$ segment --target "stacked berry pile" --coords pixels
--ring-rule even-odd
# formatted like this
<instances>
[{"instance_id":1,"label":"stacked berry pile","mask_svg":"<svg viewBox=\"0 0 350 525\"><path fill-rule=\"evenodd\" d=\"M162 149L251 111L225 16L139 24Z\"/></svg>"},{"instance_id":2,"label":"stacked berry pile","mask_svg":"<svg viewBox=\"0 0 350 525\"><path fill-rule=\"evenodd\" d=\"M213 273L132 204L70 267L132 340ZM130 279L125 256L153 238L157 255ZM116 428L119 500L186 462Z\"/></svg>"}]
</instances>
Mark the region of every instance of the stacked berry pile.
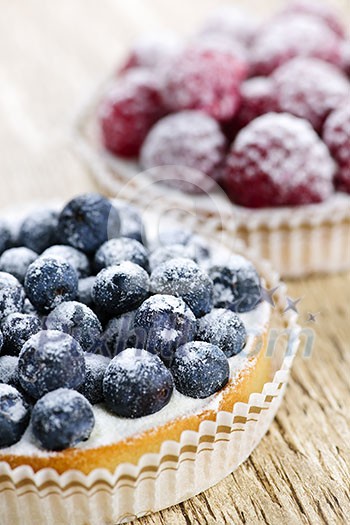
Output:
<instances>
[{"instance_id":1,"label":"stacked berry pile","mask_svg":"<svg viewBox=\"0 0 350 525\"><path fill-rule=\"evenodd\" d=\"M220 184L233 202L250 207L300 205L324 201L336 191L350 192L350 162L346 152L350 151L350 123L348 109L350 105L350 38L339 14L332 7L316 0L297 0L261 24L251 16L232 6L222 7L213 13L197 35L184 44L172 34L146 37L137 42L113 81L113 86L102 102L99 115L102 141L109 152L125 158L137 157L142 168L150 170L150 174L168 184L189 192L212 191L215 181Z\"/></svg>"},{"instance_id":2,"label":"stacked berry pile","mask_svg":"<svg viewBox=\"0 0 350 525\"><path fill-rule=\"evenodd\" d=\"M137 418L155 413L167 405L175 389L183 395L195 398L207 398L226 386L230 377L229 359L241 352L246 343L246 328L237 314L254 310L261 300L259 277L251 262L234 255L226 265L218 266L211 261L210 249L205 240L183 229L163 232L158 243L149 244L141 217L135 209L123 203L113 202L99 195L87 194L73 199L59 213L53 210L37 211L25 219L16 234L3 221L0 228L0 447L8 447L19 441L27 429L37 444L47 450L62 450L88 439L94 428L94 404L100 404L118 417Z\"/></svg>"}]
</instances>

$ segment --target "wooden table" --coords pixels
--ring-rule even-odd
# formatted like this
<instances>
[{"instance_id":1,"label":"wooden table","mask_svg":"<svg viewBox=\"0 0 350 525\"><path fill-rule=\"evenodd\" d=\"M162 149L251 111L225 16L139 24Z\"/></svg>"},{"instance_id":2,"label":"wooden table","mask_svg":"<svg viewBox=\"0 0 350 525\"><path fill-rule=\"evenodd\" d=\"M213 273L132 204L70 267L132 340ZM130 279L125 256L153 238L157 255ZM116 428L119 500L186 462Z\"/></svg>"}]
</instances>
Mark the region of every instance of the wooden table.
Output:
<instances>
[{"instance_id":1,"label":"wooden table","mask_svg":"<svg viewBox=\"0 0 350 525\"><path fill-rule=\"evenodd\" d=\"M42 0L1 0L0 35L0 182L0 203L2 208L48 198L67 198L80 192L95 189L95 184L71 146L70 130L77 111L87 97L121 57L124 48L139 32L167 27L187 32L216 4L215 0L193 0L189 2L174 2L170 0L61 0L55 3ZM303 298L300 306L301 322L314 330L316 339L311 358L305 359L300 353L295 365L291 383L282 407L269 433L251 457L240 469L217 486L196 498L156 515L139 520L143 524L241 524L350 523L350 410L349 406L350 392L350 274L331 277L322 277L290 283L290 296ZM318 312L315 323L307 323L307 314ZM256 2L259 9L267 2ZM343 6L349 8L348 0L343 0Z\"/></svg>"}]
</instances>

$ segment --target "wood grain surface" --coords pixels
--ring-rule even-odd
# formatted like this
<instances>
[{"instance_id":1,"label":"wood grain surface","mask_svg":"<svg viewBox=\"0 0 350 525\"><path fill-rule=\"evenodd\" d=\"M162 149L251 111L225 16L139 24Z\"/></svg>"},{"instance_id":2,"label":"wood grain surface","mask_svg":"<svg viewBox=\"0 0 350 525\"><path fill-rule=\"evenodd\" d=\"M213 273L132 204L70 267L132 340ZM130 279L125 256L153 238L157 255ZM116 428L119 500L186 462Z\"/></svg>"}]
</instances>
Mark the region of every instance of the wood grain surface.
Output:
<instances>
[{"instance_id":1,"label":"wood grain surface","mask_svg":"<svg viewBox=\"0 0 350 525\"><path fill-rule=\"evenodd\" d=\"M0 204L2 208L50 198L64 199L80 192L95 189L95 184L71 145L71 129L76 113L98 84L109 73L133 38L141 32L163 28L171 28L186 33L195 27L218 1L211 0L172 1L168 0L64 0L49 2L43 0L1 0L0 35ZM290 283L290 297L303 297L299 305L302 324L315 334L311 357L305 357L302 351L297 359L284 403L271 430L251 457L240 469L211 490L178 506L140 520L141 525L240 524L343 524L350 523L350 321L349 314L350 294L350 274L314 278ZM267 10L267 4L278 4L270 0L251 2L254 10ZM344 11L350 12L349 0L338 1ZM309 313L317 313L316 322L307 322Z\"/></svg>"}]
</instances>

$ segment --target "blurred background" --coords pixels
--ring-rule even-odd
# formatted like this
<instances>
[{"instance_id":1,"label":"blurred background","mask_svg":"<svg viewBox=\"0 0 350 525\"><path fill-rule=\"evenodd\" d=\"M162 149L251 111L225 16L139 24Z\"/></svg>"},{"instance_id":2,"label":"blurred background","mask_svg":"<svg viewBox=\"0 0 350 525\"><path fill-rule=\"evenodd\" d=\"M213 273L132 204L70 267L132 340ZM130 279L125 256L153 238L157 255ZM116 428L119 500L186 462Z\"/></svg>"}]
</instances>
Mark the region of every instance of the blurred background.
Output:
<instances>
[{"instance_id":1,"label":"blurred background","mask_svg":"<svg viewBox=\"0 0 350 525\"><path fill-rule=\"evenodd\" d=\"M178 1L168 0L62 0L53 3L42 0L1 0L0 35L0 139L1 143L0 166L0 206L7 207L13 203L17 205L32 199L65 198L94 187L94 183L72 148L71 130L78 113L97 87L120 61L133 40L143 32L171 29L183 34L189 34L199 26L213 8L229 1L205 0ZM280 0L231 1L257 14L266 15L276 8L286 3ZM345 12L350 12L349 0L329 0Z\"/></svg>"}]
</instances>

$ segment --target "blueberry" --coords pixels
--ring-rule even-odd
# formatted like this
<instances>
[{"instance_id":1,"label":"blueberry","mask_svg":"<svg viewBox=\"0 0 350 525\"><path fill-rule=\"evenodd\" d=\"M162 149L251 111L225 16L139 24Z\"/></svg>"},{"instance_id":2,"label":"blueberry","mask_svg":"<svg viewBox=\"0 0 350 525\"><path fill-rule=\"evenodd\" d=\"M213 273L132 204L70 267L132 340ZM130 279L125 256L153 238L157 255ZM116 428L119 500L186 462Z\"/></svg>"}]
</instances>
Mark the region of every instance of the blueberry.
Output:
<instances>
[{"instance_id":1,"label":"blueberry","mask_svg":"<svg viewBox=\"0 0 350 525\"><path fill-rule=\"evenodd\" d=\"M177 390L184 395L194 398L205 398L217 392L221 389L228 383L230 372L228 360L224 353L218 346L205 342L196 341L187 343L176 350L171 370Z\"/></svg>"},{"instance_id":2,"label":"blueberry","mask_svg":"<svg viewBox=\"0 0 350 525\"><path fill-rule=\"evenodd\" d=\"M79 279L78 286L78 291L77 300L81 303L85 304L86 306L91 307L93 306L92 291L94 285L96 280L96 276L91 276L81 279Z\"/></svg>"},{"instance_id":3,"label":"blueberry","mask_svg":"<svg viewBox=\"0 0 350 525\"><path fill-rule=\"evenodd\" d=\"M33 212L23 221L18 234L18 242L20 246L24 246L39 254L41 253L50 246L56 243L57 239L58 211L50 209L41 209Z\"/></svg>"},{"instance_id":4,"label":"blueberry","mask_svg":"<svg viewBox=\"0 0 350 525\"><path fill-rule=\"evenodd\" d=\"M0 357L0 383L8 384L18 388L18 357L5 355Z\"/></svg>"},{"instance_id":5,"label":"blueberry","mask_svg":"<svg viewBox=\"0 0 350 525\"><path fill-rule=\"evenodd\" d=\"M115 265L125 261L129 261L142 267L146 270L149 268L148 255L144 246L136 240L124 237L116 239L112 239L103 244L95 254L94 265L96 272L100 271L104 268Z\"/></svg>"},{"instance_id":6,"label":"blueberry","mask_svg":"<svg viewBox=\"0 0 350 525\"><path fill-rule=\"evenodd\" d=\"M85 362L86 374L84 382L79 388L79 392L86 397L91 404L96 404L103 401L103 380L106 369L110 362L110 359L101 355L87 353L85 356Z\"/></svg>"},{"instance_id":7,"label":"blueberry","mask_svg":"<svg viewBox=\"0 0 350 525\"><path fill-rule=\"evenodd\" d=\"M157 267L151 274L151 289L153 293L166 294L174 295L182 298L192 310L196 317L200 317L209 312L212 308L212 302L213 284L209 276L193 261L188 259L178 258L166 262Z\"/></svg>"},{"instance_id":8,"label":"blueberry","mask_svg":"<svg viewBox=\"0 0 350 525\"><path fill-rule=\"evenodd\" d=\"M197 339L216 345L224 352L228 358L241 352L245 345L247 336L246 330L244 324L238 316L229 310L221 309L213 309L210 313L198 320Z\"/></svg>"},{"instance_id":9,"label":"blueberry","mask_svg":"<svg viewBox=\"0 0 350 525\"><path fill-rule=\"evenodd\" d=\"M232 257L227 265L217 265L210 268L209 274L214 283L214 291L213 298L215 308L224 308L241 313L253 310L261 300L261 284L259 276L253 265L243 257L237 255Z\"/></svg>"},{"instance_id":10,"label":"blueberry","mask_svg":"<svg viewBox=\"0 0 350 525\"><path fill-rule=\"evenodd\" d=\"M156 354L162 359L165 364L170 364L173 358L174 353L177 347L193 339L196 331L196 319L192 311L182 299L169 295L159 295L152 296L143 303L136 312L134 324L136 333L141 335L142 331L144 335L143 347L150 352Z\"/></svg>"},{"instance_id":11,"label":"blueberry","mask_svg":"<svg viewBox=\"0 0 350 525\"><path fill-rule=\"evenodd\" d=\"M30 265L25 280L25 288L27 296L33 305L41 312L48 312L63 302L76 299L78 288L78 278L76 272L71 265L63 261L51 258L39 258Z\"/></svg>"},{"instance_id":12,"label":"blueberry","mask_svg":"<svg viewBox=\"0 0 350 525\"><path fill-rule=\"evenodd\" d=\"M13 313L22 311L23 305L24 305L25 295L24 289L16 278L10 274L4 272L0 272L0 322L4 320L7 316Z\"/></svg>"},{"instance_id":13,"label":"blueberry","mask_svg":"<svg viewBox=\"0 0 350 525\"><path fill-rule=\"evenodd\" d=\"M60 451L65 449L74 447L83 441L86 441L90 436L95 424L95 420L92 408L87 399L79 393L65 388L61 388L47 394L37 402L32 411L31 425L34 436L41 446L45 449L53 451Z\"/></svg>"},{"instance_id":14,"label":"blueberry","mask_svg":"<svg viewBox=\"0 0 350 525\"><path fill-rule=\"evenodd\" d=\"M37 259L38 255L37 253L30 249L25 247L20 247L16 248L12 248L7 250L1 255L0 260L0 271L9 273L18 279L22 284L23 282L29 265Z\"/></svg>"},{"instance_id":15,"label":"blueberry","mask_svg":"<svg viewBox=\"0 0 350 525\"><path fill-rule=\"evenodd\" d=\"M4 340L3 354L18 356L25 342L33 335L37 333L41 330L41 323L38 317L34 315L18 313L15 313L8 316L3 323L2 327Z\"/></svg>"},{"instance_id":16,"label":"blueberry","mask_svg":"<svg viewBox=\"0 0 350 525\"><path fill-rule=\"evenodd\" d=\"M45 325L47 329L54 330L58 330L66 333L72 336L80 345L84 351L93 351L93 349L102 332L102 326L97 316L90 308L83 304L75 301L62 303L58 306L48 315Z\"/></svg>"},{"instance_id":17,"label":"blueberry","mask_svg":"<svg viewBox=\"0 0 350 525\"><path fill-rule=\"evenodd\" d=\"M82 252L70 246L62 245L53 245L43 252L42 257L59 259L64 261L70 264L75 270L79 278L83 278L89 276L91 272L90 269L90 262L87 256Z\"/></svg>"},{"instance_id":18,"label":"blueberry","mask_svg":"<svg viewBox=\"0 0 350 525\"><path fill-rule=\"evenodd\" d=\"M182 258L191 259L198 263L196 258L195 251L192 246L185 246L181 244L174 244L172 245L159 247L150 254L149 261L150 267L152 271L161 264L175 258Z\"/></svg>"},{"instance_id":19,"label":"blueberry","mask_svg":"<svg viewBox=\"0 0 350 525\"><path fill-rule=\"evenodd\" d=\"M0 384L0 448L11 446L19 441L27 428L30 416L29 406L21 394L12 386L5 384Z\"/></svg>"},{"instance_id":20,"label":"blueberry","mask_svg":"<svg viewBox=\"0 0 350 525\"><path fill-rule=\"evenodd\" d=\"M1 351L3 346L4 340L3 334L0 330L0 353Z\"/></svg>"},{"instance_id":21,"label":"blueberry","mask_svg":"<svg viewBox=\"0 0 350 525\"><path fill-rule=\"evenodd\" d=\"M113 201L113 205L117 210L119 214L120 218L120 235L124 237L132 238L136 240L145 245L147 245L146 235L142 219L140 214L138 210L133 206L122 201Z\"/></svg>"},{"instance_id":22,"label":"blueberry","mask_svg":"<svg viewBox=\"0 0 350 525\"><path fill-rule=\"evenodd\" d=\"M195 258L195 260L200 261L208 259L210 255L210 249L208 244L204 238L194 233L191 230L175 228L169 230L169 229L162 231L159 235L159 244L163 246L176 245L180 244L181 245L190 247L194 255L190 258Z\"/></svg>"},{"instance_id":23,"label":"blueberry","mask_svg":"<svg viewBox=\"0 0 350 525\"><path fill-rule=\"evenodd\" d=\"M136 418L148 415L157 412L167 405L170 400L173 390L173 380L169 371L158 357L144 350L128 348L115 357L108 366L104 377L103 388L105 401L110 410L120 417L132 418Z\"/></svg>"},{"instance_id":24,"label":"blueberry","mask_svg":"<svg viewBox=\"0 0 350 525\"><path fill-rule=\"evenodd\" d=\"M111 319L108 323L102 336L103 344L103 349L101 353L109 357L113 357L127 348L132 347L139 346L134 327L134 321L136 310L134 310Z\"/></svg>"},{"instance_id":25,"label":"blueberry","mask_svg":"<svg viewBox=\"0 0 350 525\"><path fill-rule=\"evenodd\" d=\"M85 362L83 352L78 342L74 340L71 336L58 331L50 330L38 332L25 343L19 356L18 370L20 383L25 391L34 398L38 399L48 392L62 387L75 389L79 387L83 382L85 378Z\"/></svg>"},{"instance_id":26,"label":"blueberry","mask_svg":"<svg viewBox=\"0 0 350 525\"><path fill-rule=\"evenodd\" d=\"M88 254L92 254L105 242L110 238L119 237L120 229L120 222L119 215L117 211L109 200L102 196L97 194L86 194L75 198L68 203L62 211L59 218L59 236L62 243L70 245Z\"/></svg>"},{"instance_id":27,"label":"blueberry","mask_svg":"<svg viewBox=\"0 0 350 525\"><path fill-rule=\"evenodd\" d=\"M11 234L10 230L6 224L2 221L0 221L0 254L1 254L10 247L11 243Z\"/></svg>"},{"instance_id":28,"label":"blueberry","mask_svg":"<svg viewBox=\"0 0 350 525\"><path fill-rule=\"evenodd\" d=\"M95 284L93 288L93 299L96 306L111 317L116 316L136 308L148 297L150 284L147 272L139 266L128 261L115 266L112 266L102 270L97 276Z\"/></svg>"}]
</instances>

